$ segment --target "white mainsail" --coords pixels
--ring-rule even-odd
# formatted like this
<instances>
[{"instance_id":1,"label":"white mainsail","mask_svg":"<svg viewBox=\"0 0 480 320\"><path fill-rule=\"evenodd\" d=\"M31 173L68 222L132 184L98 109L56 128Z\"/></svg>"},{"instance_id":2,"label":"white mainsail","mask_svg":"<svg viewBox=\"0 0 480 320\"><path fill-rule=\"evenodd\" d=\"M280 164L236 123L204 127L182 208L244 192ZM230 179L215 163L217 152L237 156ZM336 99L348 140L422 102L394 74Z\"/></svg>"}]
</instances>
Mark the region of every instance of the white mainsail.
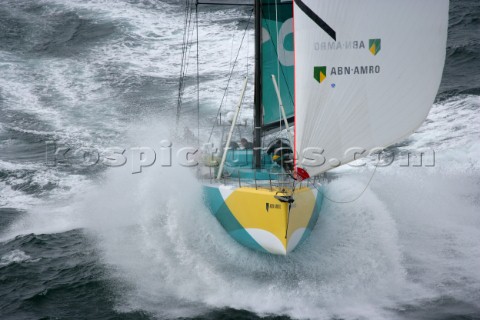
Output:
<instances>
[{"instance_id":1,"label":"white mainsail","mask_svg":"<svg viewBox=\"0 0 480 320\"><path fill-rule=\"evenodd\" d=\"M405 138L420 126L426 117L433 103L439 87L444 65L448 23L449 0L296 0L294 6L295 78L295 146L298 159L297 165L306 169L312 177L334 167L354 160L355 151L386 147Z\"/></svg>"}]
</instances>

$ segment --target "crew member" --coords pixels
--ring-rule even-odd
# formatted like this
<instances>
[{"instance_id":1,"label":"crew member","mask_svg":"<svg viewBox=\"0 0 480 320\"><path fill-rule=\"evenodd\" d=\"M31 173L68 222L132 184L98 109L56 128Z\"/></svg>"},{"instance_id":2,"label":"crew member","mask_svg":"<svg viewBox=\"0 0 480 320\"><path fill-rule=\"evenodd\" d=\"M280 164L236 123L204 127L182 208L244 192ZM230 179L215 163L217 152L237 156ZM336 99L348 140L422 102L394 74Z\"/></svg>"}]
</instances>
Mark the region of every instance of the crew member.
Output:
<instances>
[{"instance_id":1,"label":"crew member","mask_svg":"<svg viewBox=\"0 0 480 320\"><path fill-rule=\"evenodd\" d=\"M244 149L253 149L253 143L248 141L246 138L241 138L240 142Z\"/></svg>"},{"instance_id":2,"label":"crew member","mask_svg":"<svg viewBox=\"0 0 480 320\"><path fill-rule=\"evenodd\" d=\"M272 160L283 168L287 172L293 171L293 151L288 143L287 143L281 139L277 139L271 144L267 150L267 154L271 156Z\"/></svg>"}]
</instances>

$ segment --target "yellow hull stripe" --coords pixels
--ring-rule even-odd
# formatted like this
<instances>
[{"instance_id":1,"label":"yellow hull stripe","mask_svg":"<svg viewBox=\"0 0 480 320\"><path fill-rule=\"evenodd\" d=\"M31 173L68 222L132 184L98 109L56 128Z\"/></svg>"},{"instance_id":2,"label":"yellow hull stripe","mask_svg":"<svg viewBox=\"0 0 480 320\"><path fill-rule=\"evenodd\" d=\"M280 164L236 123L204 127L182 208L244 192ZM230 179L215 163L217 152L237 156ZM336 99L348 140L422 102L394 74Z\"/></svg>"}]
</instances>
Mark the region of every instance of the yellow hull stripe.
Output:
<instances>
[{"instance_id":1,"label":"yellow hull stripe","mask_svg":"<svg viewBox=\"0 0 480 320\"><path fill-rule=\"evenodd\" d=\"M232 192L224 199L225 203L232 214L247 232L263 247L268 251L274 253L285 254L289 251L293 250L307 226L313 214L316 200L316 191L306 187L295 190L294 201L289 214L288 203L282 202L275 198L275 195L286 195L276 191L272 191L264 189L246 188L241 187L236 189ZM291 239L293 247L288 245Z\"/></svg>"}]
</instances>

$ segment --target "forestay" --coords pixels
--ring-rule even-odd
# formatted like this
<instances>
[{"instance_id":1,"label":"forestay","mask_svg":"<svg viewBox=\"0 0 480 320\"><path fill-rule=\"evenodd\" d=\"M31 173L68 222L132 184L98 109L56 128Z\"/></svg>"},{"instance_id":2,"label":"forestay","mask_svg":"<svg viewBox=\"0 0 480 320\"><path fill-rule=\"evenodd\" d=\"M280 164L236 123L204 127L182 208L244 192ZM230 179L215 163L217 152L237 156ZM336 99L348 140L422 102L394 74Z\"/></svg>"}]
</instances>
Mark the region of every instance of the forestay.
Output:
<instances>
[{"instance_id":1,"label":"forestay","mask_svg":"<svg viewBox=\"0 0 480 320\"><path fill-rule=\"evenodd\" d=\"M426 117L433 103L440 84L444 64L447 35L449 0L364 0L360 1L346 0L296 0L294 7L295 55L295 141L299 167L304 167L313 176L353 160L357 151L386 147L405 138L420 126Z\"/></svg>"}]
</instances>

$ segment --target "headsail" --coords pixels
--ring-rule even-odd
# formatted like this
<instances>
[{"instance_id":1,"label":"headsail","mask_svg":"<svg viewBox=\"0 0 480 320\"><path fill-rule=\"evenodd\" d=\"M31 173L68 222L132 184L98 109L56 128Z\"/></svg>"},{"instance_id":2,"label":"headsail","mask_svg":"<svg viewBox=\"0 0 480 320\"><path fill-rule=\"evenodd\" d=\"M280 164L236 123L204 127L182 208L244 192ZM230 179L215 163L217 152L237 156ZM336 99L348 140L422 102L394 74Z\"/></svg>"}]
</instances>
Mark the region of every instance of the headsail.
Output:
<instances>
[{"instance_id":1,"label":"headsail","mask_svg":"<svg viewBox=\"0 0 480 320\"><path fill-rule=\"evenodd\" d=\"M386 147L408 136L422 124L432 105L440 84L444 64L448 22L449 0L364 0L360 1L342 0L295 0L294 8L296 105L295 118L295 140L299 167L304 167L313 176L354 159L355 151Z\"/></svg>"},{"instance_id":2,"label":"headsail","mask_svg":"<svg viewBox=\"0 0 480 320\"><path fill-rule=\"evenodd\" d=\"M293 14L292 1L288 0L261 0L261 7L262 27L261 40L262 44L261 51L262 96L263 114L263 125L265 129L272 128L278 128L282 123L282 117L271 76L274 75L278 83L287 118L293 119L294 111L294 68L293 33Z\"/></svg>"}]
</instances>

